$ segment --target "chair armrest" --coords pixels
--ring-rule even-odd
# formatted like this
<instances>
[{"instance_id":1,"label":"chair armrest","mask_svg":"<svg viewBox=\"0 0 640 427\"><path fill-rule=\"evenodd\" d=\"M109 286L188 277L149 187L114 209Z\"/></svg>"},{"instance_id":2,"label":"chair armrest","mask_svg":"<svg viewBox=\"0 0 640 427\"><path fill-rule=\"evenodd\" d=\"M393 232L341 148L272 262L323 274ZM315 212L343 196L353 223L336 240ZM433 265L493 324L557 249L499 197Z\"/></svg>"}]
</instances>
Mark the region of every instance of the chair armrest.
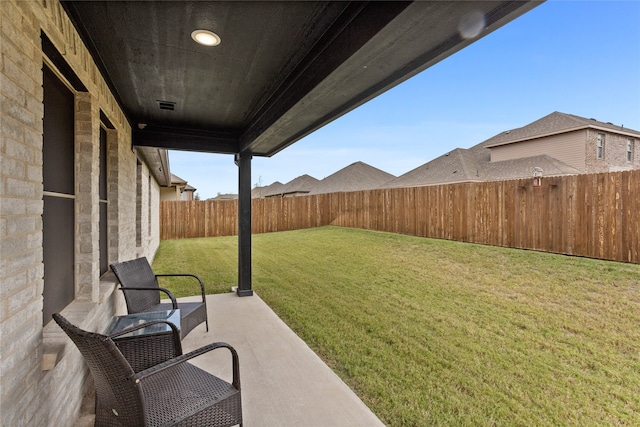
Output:
<instances>
[{"instance_id":1,"label":"chair armrest","mask_svg":"<svg viewBox=\"0 0 640 427\"><path fill-rule=\"evenodd\" d=\"M156 279L159 277L192 277L196 279L199 283L201 290L201 294L203 298L203 302L204 301L205 295L204 283L203 282L199 276L192 274L157 274L155 275Z\"/></svg>"},{"instance_id":2,"label":"chair armrest","mask_svg":"<svg viewBox=\"0 0 640 427\"><path fill-rule=\"evenodd\" d=\"M155 288L149 288L143 287L145 288L135 287L125 287L121 286L119 289L123 292L132 290L137 291L150 291L159 292L157 291L163 292L168 295L168 296L172 302L172 305L174 309L178 309L179 308L175 297L170 290L161 287Z\"/></svg>"},{"instance_id":3,"label":"chair armrest","mask_svg":"<svg viewBox=\"0 0 640 427\"><path fill-rule=\"evenodd\" d=\"M232 366L233 376L232 385L238 390L240 390L240 382L239 361L237 351L230 345L223 342L217 342L202 347L183 355L179 356L135 374L132 378L135 380L143 380L148 377L166 369L188 361L188 360L213 350L220 348L226 348L230 351L232 358Z\"/></svg>"}]
</instances>

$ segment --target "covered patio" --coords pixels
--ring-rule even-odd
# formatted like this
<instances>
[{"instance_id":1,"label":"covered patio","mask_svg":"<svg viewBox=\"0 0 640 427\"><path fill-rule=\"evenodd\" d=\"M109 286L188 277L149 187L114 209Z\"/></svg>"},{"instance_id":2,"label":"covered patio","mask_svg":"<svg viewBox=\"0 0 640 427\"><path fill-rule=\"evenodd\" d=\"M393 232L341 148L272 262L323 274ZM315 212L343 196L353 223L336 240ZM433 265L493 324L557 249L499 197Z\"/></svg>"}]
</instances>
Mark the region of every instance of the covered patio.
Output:
<instances>
[{"instance_id":1,"label":"covered patio","mask_svg":"<svg viewBox=\"0 0 640 427\"><path fill-rule=\"evenodd\" d=\"M372 427L384 425L358 397L255 293L253 298L240 299L233 293L207 295L207 304L211 331L207 332L203 323L195 329L183 340L183 349L185 353L215 341L222 341L230 344L239 352L244 424L248 426L277 427L294 426L317 427L341 426ZM211 373L229 381L231 376L230 364L226 352L211 352L193 360L194 364ZM93 406L90 395L83 406L84 412L75 427L88 427L93 425ZM182 298L178 300L187 302L190 298Z\"/></svg>"},{"instance_id":2,"label":"covered patio","mask_svg":"<svg viewBox=\"0 0 640 427\"><path fill-rule=\"evenodd\" d=\"M252 296L251 269L251 159L255 156L272 156L321 127L417 74L504 25L543 2L537 1L488 0L484 1L388 2L315 1L293 2L221 2L175 1L152 2L62 1L63 6L92 56L132 127L132 146L152 163L156 150L182 150L233 155L238 169L238 226L239 246L237 295ZM159 160L151 170L162 170L163 164ZM198 41L198 33L209 40Z\"/></svg>"},{"instance_id":3,"label":"covered patio","mask_svg":"<svg viewBox=\"0 0 640 427\"><path fill-rule=\"evenodd\" d=\"M110 264L142 257L153 259L159 245L159 189L171 183L168 149L222 154L237 165L239 202L238 277L236 293L213 297L211 333L192 332L185 342L186 350L204 342L224 340L238 347L242 365L247 425L309 425L334 413L343 425L357 425L356 420L376 420L364 406L257 298L236 298L253 295L251 252L251 164L253 156L271 157L307 135L451 55L537 6L539 1L367 2L302 1L286 2L5 0L0 3L1 100L3 185L0 190L2 247L0 277L3 283L0 411L5 425L72 425L80 412L82 397L93 389L86 364L51 317L57 312L85 330L102 332L114 315L123 313L125 301L108 274ZM196 41L203 32L217 45L202 45Z\"/></svg>"}]
</instances>

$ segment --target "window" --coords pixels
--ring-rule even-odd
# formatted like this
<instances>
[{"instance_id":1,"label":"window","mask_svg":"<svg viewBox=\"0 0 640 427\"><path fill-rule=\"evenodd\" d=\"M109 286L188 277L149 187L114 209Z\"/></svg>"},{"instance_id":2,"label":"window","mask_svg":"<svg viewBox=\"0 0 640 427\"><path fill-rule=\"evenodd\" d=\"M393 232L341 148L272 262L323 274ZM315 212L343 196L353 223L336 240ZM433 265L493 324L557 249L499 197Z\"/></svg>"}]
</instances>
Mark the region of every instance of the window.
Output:
<instances>
[{"instance_id":1,"label":"window","mask_svg":"<svg viewBox=\"0 0 640 427\"><path fill-rule=\"evenodd\" d=\"M108 209L107 186L107 132L101 125L100 129L99 146L99 261L100 275L105 274L108 270L109 261L108 256Z\"/></svg>"},{"instance_id":2,"label":"window","mask_svg":"<svg viewBox=\"0 0 640 427\"><path fill-rule=\"evenodd\" d=\"M147 187L148 194L147 199L147 224L148 222L147 238L151 236L152 232L151 222L152 214L152 178L151 173L149 173Z\"/></svg>"},{"instance_id":3,"label":"window","mask_svg":"<svg viewBox=\"0 0 640 427\"><path fill-rule=\"evenodd\" d=\"M597 133L596 152L596 158L599 159L604 159L604 155L605 135L601 133Z\"/></svg>"},{"instance_id":4,"label":"window","mask_svg":"<svg viewBox=\"0 0 640 427\"><path fill-rule=\"evenodd\" d=\"M75 297L74 265L75 213L75 153L74 120L75 95L46 65L43 69L44 112L43 127L43 185L44 189L43 228L43 252L44 274L43 307L43 326L50 322L52 313L58 312L68 305Z\"/></svg>"},{"instance_id":5,"label":"window","mask_svg":"<svg viewBox=\"0 0 640 427\"><path fill-rule=\"evenodd\" d=\"M626 158L627 162L633 162L634 158L633 154L634 150L634 143L635 141L631 139L627 140Z\"/></svg>"},{"instance_id":6,"label":"window","mask_svg":"<svg viewBox=\"0 0 640 427\"><path fill-rule=\"evenodd\" d=\"M136 171L136 244L138 247L142 246L142 231L143 233L142 224L142 213L144 201L143 200L143 190L142 186L143 180L143 168L140 160L137 160Z\"/></svg>"}]
</instances>

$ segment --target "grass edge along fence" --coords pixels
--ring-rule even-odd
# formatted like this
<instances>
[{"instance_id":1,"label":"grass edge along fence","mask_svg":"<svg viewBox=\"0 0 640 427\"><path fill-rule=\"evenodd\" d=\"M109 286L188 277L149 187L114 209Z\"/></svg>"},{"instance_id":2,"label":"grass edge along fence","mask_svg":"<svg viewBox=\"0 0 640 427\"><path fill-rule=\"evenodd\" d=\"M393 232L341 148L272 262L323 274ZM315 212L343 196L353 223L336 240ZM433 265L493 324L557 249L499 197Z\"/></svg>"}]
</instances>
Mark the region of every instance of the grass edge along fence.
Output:
<instances>
[{"instance_id":1,"label":"grass edge along fence","mask_svg":"<svg viewBox=\"0 0 640 427\"><path fill-rule=\"evenodd\" d=\"M640 263L640 170L543 178L540 186L534 188L532 179L484 182L472 182L416 187L384 189L279 198L252 199L252 230L255 234L332 225L391 232L410 235L549 252L636 263ZM161 240L186 238L237 235L237 201L208 200L187 202L161 202Z\"/></svg>"}]
</instances>

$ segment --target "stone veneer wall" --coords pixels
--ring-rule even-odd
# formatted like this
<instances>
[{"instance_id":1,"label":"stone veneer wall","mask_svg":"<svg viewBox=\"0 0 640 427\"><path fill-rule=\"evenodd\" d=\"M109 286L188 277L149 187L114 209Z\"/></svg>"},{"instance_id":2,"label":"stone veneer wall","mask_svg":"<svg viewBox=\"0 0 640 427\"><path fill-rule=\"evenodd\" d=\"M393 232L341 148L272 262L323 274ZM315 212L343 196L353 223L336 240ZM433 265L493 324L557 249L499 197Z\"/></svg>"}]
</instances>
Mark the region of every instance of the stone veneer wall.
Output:
<instances>
[{"instance_id":1,"label":"stone veneer wall","mask_svg":"<svg viewBox=\"0 0 640 427\"><path fill-rule=\"evenodd\" d=\"M1 426L72 425L79 415L82 399L90 383L87 369L79 353L53 321L44 326L42 317L44 276L42 243L43 185L42 157L43 109L42 69L47 60L42 51L41 33L46 35L86 87L88 92L75 92L76 219L75 230L75 300L61 312L69 320L85 329L102 331L112 315L124 312L124 302L110 273L100 278L99 267L98 226L99 136L101 111L115 128L107 130L108 184L108 219L109 263L141 256L152 258L159 244L159 187L143 162L139 168L147 179L141 181L140 193L148 195L143 199L144 222L140 222L140 240L136 243L136 154L131 148L131 128L58 0L1 0L0 5L0 337L0 406Z\"/></svg>"}]
</instances>

